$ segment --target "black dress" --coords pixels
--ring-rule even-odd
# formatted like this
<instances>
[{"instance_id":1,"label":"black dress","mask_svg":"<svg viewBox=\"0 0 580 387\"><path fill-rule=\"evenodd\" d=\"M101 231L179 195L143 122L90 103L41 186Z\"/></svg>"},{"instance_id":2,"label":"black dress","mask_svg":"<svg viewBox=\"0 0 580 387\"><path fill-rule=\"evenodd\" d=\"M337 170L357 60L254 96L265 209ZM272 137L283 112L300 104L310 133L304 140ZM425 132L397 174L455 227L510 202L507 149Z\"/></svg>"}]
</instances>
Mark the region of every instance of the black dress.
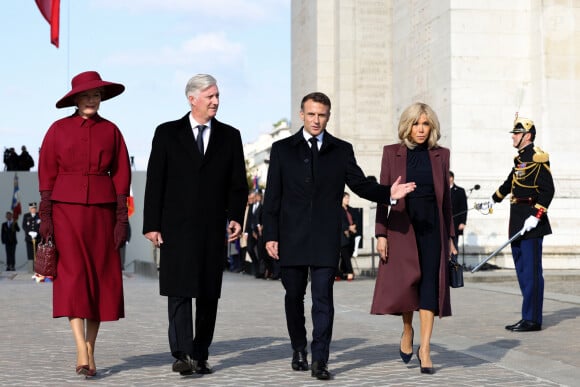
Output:
<instances>
[{"instance_id":1,"label":"black dress","mask_svg":"<svg viewBox=\"0 0 580 387\"><path fill-rule=\"evenodd\" d=\"M416 238L421 274L421 280L419 284L419 308L433 311L438 314L438 301L439 271L441 247L438 213L433 181L432 170L428 149L425 145L418 145L414 150L409 149L407 159L407 181L414 181L418 187L406 197L406 206Z\"/></svg>"}]
</instances>

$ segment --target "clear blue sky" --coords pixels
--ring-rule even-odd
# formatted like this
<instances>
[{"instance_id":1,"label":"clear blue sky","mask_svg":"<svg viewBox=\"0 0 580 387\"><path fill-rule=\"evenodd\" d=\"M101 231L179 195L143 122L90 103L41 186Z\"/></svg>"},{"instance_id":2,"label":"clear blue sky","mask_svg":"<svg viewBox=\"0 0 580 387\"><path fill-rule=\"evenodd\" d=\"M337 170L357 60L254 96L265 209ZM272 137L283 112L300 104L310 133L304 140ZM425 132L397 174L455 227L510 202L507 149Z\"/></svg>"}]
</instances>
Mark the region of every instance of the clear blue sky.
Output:
<instances>
[{"instance_id":1,"label":"clear blue sky","mask_svg":"<svg viewBox=\"0 0 580 387\"><path fill-rule=\"evenodd\" d=\"M73 113L73 109L55 109L55 102L69 91L71 77L82 71L97 70L105 80L123 83L127 89L120 97L101 103L100 115L116 123L123 133L138 170L145 170L154 129L160 123L179 118L189 110L184 91L187 80L196 73L209 73L217 78L221 96L218 118L240 129L244 142L250 142L271 129L272 124L283 118L291 119L290 84L290 0L61 0L60 45L58 49L50 43L50 28L32 0L8 1L3 7L0 31L2 46L2 63L0 75L0 147L14 147L19 154L21 145L26 145L37 163L37 152L45 132L54 120Z\"/></svg>"}]
</instances>

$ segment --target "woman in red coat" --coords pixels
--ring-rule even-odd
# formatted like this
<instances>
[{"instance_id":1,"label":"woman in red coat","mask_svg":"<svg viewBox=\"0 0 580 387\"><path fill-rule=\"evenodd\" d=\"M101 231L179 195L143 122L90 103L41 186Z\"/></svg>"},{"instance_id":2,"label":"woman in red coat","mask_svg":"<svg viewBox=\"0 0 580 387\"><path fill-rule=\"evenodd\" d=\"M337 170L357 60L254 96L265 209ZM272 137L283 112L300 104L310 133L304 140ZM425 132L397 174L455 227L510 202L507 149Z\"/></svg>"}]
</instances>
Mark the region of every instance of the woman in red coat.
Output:
<instances>
[{"instance_id":1,"label":"woman in red coat","mask_svg":"<svg viewBox=\"0 0 580 387\"><path fill-rule=\"evenodd\" d=\"M456 252L453 242L453 230L449 185L449 150L438 145L440 134L439 121L434 111L427 104L415 103L402 112L398 129L400 143L384 146L381 169L381 184L390 185L398 176L402 176L402 181L415 181L416 189L403 200L391 202L390 212L386 206L378 207L376 217L377 248L381 261L375 287L371 313L402 315L403 322L400 355L404 362L408 363L412 357L414 332L412 324L414 310L419 310L421 343L417 351L421 373L434 373L430 352L430 343L435 315L442 317L451 315L447 266L450 252Z\"/></svg>"},{"instance_id":2,"label":"woman in red coat","mask_svg":"<svg viewBox=\"0 0 580 387\"><path fill-rule=\"evenodd\" d=\"M125 242L127 234L128 215L126 201L129 190L131 174L128 153L124 140L117 126L97 114L101 102L116 96L124 91L124 85L103 81L97 72L90 71L79 74L72 79L72 90L56 103L57 108L76 106L74 114L53 123L45 135L40 152L39 166L40 214L41 222L40 233L43 238L53 237L59 253L56 276L53 286L53 317L68 317L77 348L76 373L88 377L96 375L94 348L101 321L113 321L124 317L124 303L119 249Z\"/></svg>"}]
</instances>

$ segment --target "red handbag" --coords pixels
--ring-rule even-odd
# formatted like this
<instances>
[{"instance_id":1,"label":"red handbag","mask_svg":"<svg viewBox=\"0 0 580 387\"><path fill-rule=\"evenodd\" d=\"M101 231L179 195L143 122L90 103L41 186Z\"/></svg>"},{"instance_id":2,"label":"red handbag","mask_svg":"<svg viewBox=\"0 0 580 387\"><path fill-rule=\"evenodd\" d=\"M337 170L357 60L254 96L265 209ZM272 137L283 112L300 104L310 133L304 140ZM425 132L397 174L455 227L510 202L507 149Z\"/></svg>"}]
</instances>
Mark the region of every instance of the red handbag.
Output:
<instances>
[{"instance_id":1,"label":"red handbag","mask_svg":"<svg viewBox=\"0 0 580 387\"><path fill-rule=\"evenodd\" d=\"M48 240L43 240L39 243L36 254L34 264L34 271L39 274L45 276L56 277L57 261L58 253L55 245L50 236L46 239Z\"/></svg>"}]
</instances>

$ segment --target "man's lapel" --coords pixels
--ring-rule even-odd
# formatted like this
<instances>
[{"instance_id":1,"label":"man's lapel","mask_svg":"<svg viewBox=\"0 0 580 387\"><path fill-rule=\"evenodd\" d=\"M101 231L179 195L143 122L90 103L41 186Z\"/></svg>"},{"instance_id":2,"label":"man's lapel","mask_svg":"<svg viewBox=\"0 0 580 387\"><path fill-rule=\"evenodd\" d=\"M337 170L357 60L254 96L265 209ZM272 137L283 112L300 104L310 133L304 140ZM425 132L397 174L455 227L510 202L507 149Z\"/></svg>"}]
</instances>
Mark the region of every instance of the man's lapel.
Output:
<instances>
[{"instance_id":1,"label":"man's lapel","mask_svg":"<svg viewBox=\"0 0 580 387\"><path fill-rule=\"evenodd\" d=\"M211 121L211 131L208 144L206 148L205 154L202 160L202 164L204 164L217 154L217 150L224 149L223 144L224 140L222 128L222 124L216 119L214 117Z\"/></svg>"},{"instance_id":2,"label":"man's lapel","mask_svg":"<svg viewBox=\"0 0 580 387\"><path fill-rule=\"evenodd\" d=\"M180 120L179 124L178 137L180 145L184 147L191 158L195 160L201 158L196 146L195 140L189 119L189 113Z\"/></svg>"}]
</instances>

